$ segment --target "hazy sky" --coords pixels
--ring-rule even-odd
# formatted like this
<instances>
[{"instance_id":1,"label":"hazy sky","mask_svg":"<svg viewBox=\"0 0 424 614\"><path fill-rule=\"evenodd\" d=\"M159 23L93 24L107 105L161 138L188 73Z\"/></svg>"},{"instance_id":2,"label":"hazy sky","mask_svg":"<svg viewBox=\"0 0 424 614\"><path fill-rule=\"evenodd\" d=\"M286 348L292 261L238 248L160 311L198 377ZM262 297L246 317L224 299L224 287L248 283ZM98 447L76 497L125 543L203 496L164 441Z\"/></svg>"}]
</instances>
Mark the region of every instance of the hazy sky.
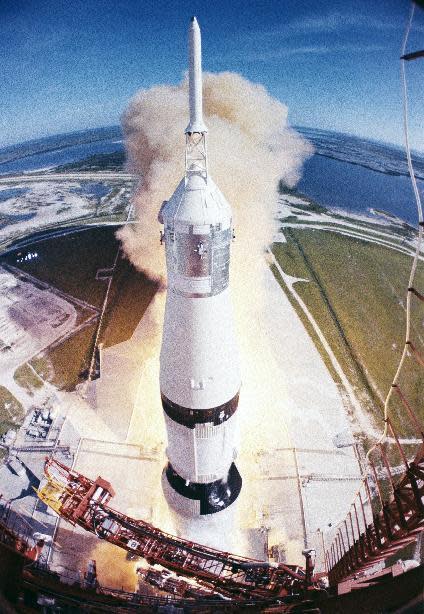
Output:
<instances>
[{"instance_id":1,"label":"hazy sky","mask_svg":"<svg viewBox=\"0 0 424 614\"><path fill-rule=\"evenodd\" d=\"M158 83L178 83L187 67L187 29L190 16L196 14L202 29L204 70L217 71L232 70L266 86L272 94L289 106L289 123L338 130L397 143L401 142L402 115L399 69L399 53L410 6L408 0L217 0L211 1L115 0L0 0L0 146L45 135L117 123L130 97L139 89ZM424 58L407 64L410 89L412 140L414 146L424 150L424 113L421 108L424 97ZM417 6L408 50L424 49L424 11Z\"/></svg>"}]
</instances>

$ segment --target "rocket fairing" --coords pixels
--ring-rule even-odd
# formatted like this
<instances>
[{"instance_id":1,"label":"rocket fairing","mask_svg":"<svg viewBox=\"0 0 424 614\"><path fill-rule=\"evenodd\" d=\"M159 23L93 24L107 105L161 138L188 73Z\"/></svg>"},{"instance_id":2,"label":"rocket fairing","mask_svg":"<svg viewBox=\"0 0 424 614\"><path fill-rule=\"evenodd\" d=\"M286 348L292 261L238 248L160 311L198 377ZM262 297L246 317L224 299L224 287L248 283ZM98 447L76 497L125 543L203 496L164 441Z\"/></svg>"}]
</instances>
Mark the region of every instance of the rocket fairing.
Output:
<instances>
[{"instance_id":1,"label":"rocket fairing","mask_svg":"<svg viewBox=\"0 0 424 614\"><path fill-rule=\"evenodd\" d=\"M163 490L170 506L182 516L198 517L225 509L236 499L241 489L241 478L235 465L236 414L240 387L240 375L238 353L233 327L229 288L230 247L232 239L232 213L229 205L208 174L206 148L206 129L202 113L201 38L197 20L193 17L189 30L189 85L190 119L186 132L186 164L185 175L169 200L164 202L159 213L159 220L164 226L168 284L160 362L160 388L168 439L167 456L169 462L163 473Z\"/></svg>"}]
</instances>

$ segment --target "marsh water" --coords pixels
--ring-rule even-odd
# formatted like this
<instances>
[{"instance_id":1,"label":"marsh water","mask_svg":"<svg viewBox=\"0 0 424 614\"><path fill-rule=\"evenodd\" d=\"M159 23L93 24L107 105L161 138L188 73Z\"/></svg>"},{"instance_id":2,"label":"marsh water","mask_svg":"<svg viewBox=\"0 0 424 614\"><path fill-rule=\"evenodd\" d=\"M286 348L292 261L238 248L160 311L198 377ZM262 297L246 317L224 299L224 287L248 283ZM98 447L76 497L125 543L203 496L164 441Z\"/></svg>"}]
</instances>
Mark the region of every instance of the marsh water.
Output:
<instances>
[{"instance_id":1,"label":"marsh water","mask_svg":"<svg viewBox=\"0 0 424 614\"><path fill-rule=\"evenodd\" d=\"M415 201L410 178L404 175L396 175L380 172L355 164L315 154L304 165L302 178L298 184L297 189L320 204L331 207L340 208L350 212L359 213L369 213L371 208L378 209L397 216L413 225L417 224L417 214ZM416 180L422 194L424 189L424 181Z\"/></svg>"}]
</instances>

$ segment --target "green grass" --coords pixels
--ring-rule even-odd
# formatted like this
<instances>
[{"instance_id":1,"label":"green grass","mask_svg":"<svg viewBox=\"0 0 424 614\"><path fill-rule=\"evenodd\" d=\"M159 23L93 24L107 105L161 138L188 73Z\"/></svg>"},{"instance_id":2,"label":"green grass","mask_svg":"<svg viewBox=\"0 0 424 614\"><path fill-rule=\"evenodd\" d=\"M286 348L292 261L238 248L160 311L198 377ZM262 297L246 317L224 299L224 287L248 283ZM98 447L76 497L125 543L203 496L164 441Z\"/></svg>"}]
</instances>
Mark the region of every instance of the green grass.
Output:
<instances>
[{"instance_id":1,"label":"green grass","mask_svg":"<svg viewBox=\"0 0 424 614\"><path fill-rule=\"evenodd\" d=\"M38 258L18 264L19 268L39 279L50 284L74 297L100 307L103 301L105 284L101 281L94 280L98 269L112 266L118 247L118 243L114 236L117 228L105 226L106 227L96 227L57 238L49 238L36 244L38 254ZM5 260L16 266L16 256L11 253Z\"/></svg>"},{"instance_id":2,"label":"green grass","mask_svg":"<svg viewBox=\"0 0 424 614\"><path fill-rule=\"evenodd\" d=\"M98 341L107 348L130 338L158 288L156 283L141 273L135 270L128 260L121 258L118 262L110 292L101 330ZM90 366L97 328L97 322L87 326L57 345L32 359L30 363L37 372L60 389L73 390L78 383L82 381L82 375ZM63 280L61 285L69 287L77 284L79 288L79 297L86 301L94 296L93 285L100 286L103 300L107 287L106 282L99 282L93 277L89 280L85 280L86 272L75 268L73 275L73 280ZM106 265L99 263L102 267Z\"/></svg>"},{"instance_id":3,"label":"green grass","mask_svg":"<svg viewBox=\"0 0 424 614\"><path fill-rule=\"evenodd\" d=\"M29 394L33 394L34 389L39 389L44 385L40 379L26 363L16 369L14 375L14 379L18 385L25 389Z\"/></svg>"},{"instance_id":4,"label":"green grass","mask_svg":"<svg viewBox=\"0 0 424 614\"><path fill-rule=\"evenodd\" d=\"M339 233L366 234L372 240L386 241L400 248L408 250L412 252L413 248L406 242L406 238L400 233L403 236L397 236L393 234L396 230L374 224L362 224L354 221L355 226L341 226L340 223L334 222L312 220L300 219L295 216L290 216L279 221L283 224L280 229L283 233L287 224L299 224L301 227L308 226L312 229L324 226L326 231L332 230ZM373 233L367 233L366 230L373 230ZM407 238L413 238L411 235Z\"/></svg>"},{"instance_id":5,"label":"green grass","mask_svg":"<svg viewBox=\"0 0 424 614\"><path fill-rule=\"evenodd\" d=\"M303 325L312 339L320 353L325 364L330 373L337 384L341 384L340 379L334 368L332 363L315 330L302 309L297 302L292 296L284 281L281 277L276 266L272 263L271 270L285 293L289 301L299 317Z\"/></svg>"},{"instance_id":6,"label":"green grass","mask_svg":"<svg viewBox=\"0 0 424 614\"><path fill-rule=\"evenodd\" d=\"M126 340L130 338L157 290L157 284L141 273L136 271L127 260L121 259L118 264L114 277L103 321L103 326L99 336L99 343L103 343L106 348ZM83 329L31 361L32 365L40 374L40 370L47 375L48 380L59 388L69 390L73 390L78 383L82 381L81 374L90 367L91 360L97 328L97 322ZM103 281L104 292L107 286Z\"/></svg>"},{"instance_id":7,"label":"green grass","mask_svg":"<svg viewBox=\"0 0 424 614\"><path fill-rule=\"evenodd\" d=\"M115 235L117 227L103 226L88 229L84 231L58 238L49 238L37 244L38 259L20 263L20 268L37 278L48 283L74 297L84 301L101 309L107 288L106 281L96 280L97 269L112 267L119 245ZM157 284L141 273L135 270L126 259L120 258L117 264L99 339L107 347L129 339L157 290ZM97 325L93 323L58 344L32 359L30 364L40 376L62 389L73 390L81 379L81 375L90 365ZM18 370L17 377L28 389L41 383L26 365ZM88 316L85 310L79 307L78 325ZM12 253L5 259L15 266L16 256Z\"/></svg>"},{"instance_id":8,"label":"green grass","mask_svg":"<svg viewBox=\"0 0 424 614\"><path fill-rule=\"evenodd\" d=\"M272 251L285 273L310 280L296 283L296 290L305 302L320 327L347 376L358 393L359 397L373 415L378 426L382 426L382 401L388 390L397 366L404 340L405 314L405 297L411 262L408 256L381 246L335 233L318 230L284 228L287 244L275 244ZM424 412L422 391L424 387L424 370L413 365L412 359L407 359L411 367L402 378L401 383L405 394L423 419ZM424 305L416 301L414 308L413 338L419 346L423 338ZM406 436L414 433L398 404L394 403L391 413L395 428ZM424 289L424 273L420 269L416 287Z\"/></svg>"},{"instance_id":9,"label":"green grass","mask_svg":"<svg viewBox=\"0 0 424 614\"><path fill-rule=\"evenodd\" d=\"M142 273L135 270L128 260L122 258L118 264L110 291L108 306L104 316L103 325L99 340L107 347L123 342L130 338L148 306L158 289L158 284Z\"/></svg>"},{"instance_id":10,"label":"green grass","mask_svg":"<svg viewBox=\"0 0 424 614\"><path fill-rule=\"evenodd\" d=\"M43 371L47 369L48 375L48 381L61 389L72 391L81 379L80 373L89 367L96 329L96 325L93 324L84 328L61 343L46 351L43 355L36 357L30 362L39 373L40 365L49 365L46 367L42 366Z\"/></svg>"},{"instance_id":11,"label":"green grass","mask_svg":"<svg viewBox=\"0 0 424 614\"><path fill-rule=\"evenodd\" d=\"M22 423L24 418L24 410L21 404L8 389L0 385L0 436L10 429L19 427ZM0 448L0 459L2 458Z\"/></svg>"},{"instance_id":12,"label":"green grass","mask_svg":"<svg viewBox=\"0 0 424 614\"><path fill-rule=\"evenodd\" d=\"M52 366L50 362L43 357L39 356L40 357L35 357L29 362L34 369L40 376L44 380L48 380L52 378L53 374Z\"/></svg>"}]
</instances>

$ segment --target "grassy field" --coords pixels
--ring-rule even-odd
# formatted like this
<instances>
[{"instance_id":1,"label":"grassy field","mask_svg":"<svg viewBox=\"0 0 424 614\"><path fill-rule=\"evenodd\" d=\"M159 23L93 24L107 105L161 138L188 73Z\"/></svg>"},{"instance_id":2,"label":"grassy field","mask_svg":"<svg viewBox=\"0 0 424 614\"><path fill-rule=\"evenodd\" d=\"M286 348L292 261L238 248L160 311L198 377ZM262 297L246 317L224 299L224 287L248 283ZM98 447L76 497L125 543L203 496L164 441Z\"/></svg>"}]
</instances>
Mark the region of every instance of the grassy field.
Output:
<instances>
[{"instance_id":1,"label":"grassy field","mask_svg":"<svg viewBox=\"0 0 424 614\"><path fill-rule=\"evenodd\" d=\"M59 238L47 239L37 244L38 259L20 263L19 267L25 271L74 297L97 307L102 307L107 287L107 281L95 279L98 269L112 267L119 245L115 237L116 227L105 226L92 228ZM127 340L132 334L157 289L157 284L135 269L126 259L120 257L115 273L99 339L106 347ZM81 379L81 374L89 367L97 328L97 322L87 326L59 344L32 359L30 364L41 377L66 390L72 390ZM16 371L15 379L29 390L42 384L26 364ZM12 254L7 257L8 262L15 264L16 257ZM86 317L81 309L78 324Z\"/></svg>"},{"instance_id":2,"label":"grassy field","mask_svg":"<svg viewBox=\"0 0 424 614\"><path fill-rule=\"evenodd\" d=\"M99 337L99 343L103 343L106 348L129 339L134 331L157 289L156 283L152 281L141 273L136 271L128 261L120 258L114 277ZM78 383L82 381L82 374L89 368L97 329L97 322L84 328L61 343L31 361L32 366L39 372L48 373L48 380L61 389L73 390ZM107 287L103 282L104 293Z\"/></svg>"},{"instance_id":3,"label":"grassy field","mask_svg":"<svg viewBox=\"0 0 424 614\"><path fill-rule=\"evenodd\" d=\"M114 277L109 296L109 300L103 323L103 328L100 335L99 341L103 343L106 348L129 339L158 289L158 284L150 279L145 275L135 270L128 260L120 258Z\"/></svg>"},{"instance_id":4,"label":"grassy field","mask_svg":"<svg viewBox=\"0 0 424 614\"><path fill-rule=\"evenodd\" d=\"M49 238L36 244L38 258L19 263L19 268L39 279L52 285L76 298L86 301L92 305L100 307L103 301L105 282L95 280L97 269L112 266L118 247L118 242L114 236L117 228L113 226L103 226L90 228L58 238ZM13 252L4 259L16 266L16 258Z\"/></svg>"},{"instance_id":5,"label":"grassy field","mask_svg":"<svg viewBox=\"0 0 424 614\"><path fill-rule=\"evenodd\" d=\"M305 302L321 329L361 400L373 414L377 426L382 427L382 412L383 400L390 386L403 347L405 320L405 298L411 262L409 257L376 244L326 231L295 228L284 228L287 243L274 244L273 252L277 260L287 274L310 281L296 283L296 290ZM424 420L423 390L424 386L424 370L416 367L412 358L408 358L407 375L402 377L401 384L406 396ZM413 338L418 346L423 344L424 304L414 301ZM405 435L413 433L398 402L392 405L391 414L396 427ZM420 270L416 287L424 289L424 273ZM278 281L282 283L281 277L277 274Z\"/></svg>"},{"instance_id":6,"label":"grassy field","mask_svg":"<svg viewBox=\"0 0 424 614\"><path fill-rule=\"evenodd\" d=\"M89 367L96 328L96 324L93 324L82 329L61 343L50 349L41 355L35 357L31 362L31 364L37 372L43 371L47 371L48 375L47 379L57 387L69 391L74 390L76 385L82 380L80 374Z\"/></svg>"},{"instance_id":7,"label":"grassy field","mask_svg":"<svg viewBox=\"0 0 424 614\"><path fill-rule=\"evenodd\" d=\"M29 366L25 363L16 369L14 376L15 381L30 394L33 394L34 389L39 389L44 385L40 379Z\"/></svg>"},{"instance_id":8,"label":"grassy field","mask_svg":"<svg viewBox=\"0 0 424 614\"><path fill-rule=\"evenodd\" d=\"M21 404L12 394L8 389L0 385L0 436L6 432L11 428L16 428L21 425L24 418L24 411Z\"/></svg>"}]
</instances>

